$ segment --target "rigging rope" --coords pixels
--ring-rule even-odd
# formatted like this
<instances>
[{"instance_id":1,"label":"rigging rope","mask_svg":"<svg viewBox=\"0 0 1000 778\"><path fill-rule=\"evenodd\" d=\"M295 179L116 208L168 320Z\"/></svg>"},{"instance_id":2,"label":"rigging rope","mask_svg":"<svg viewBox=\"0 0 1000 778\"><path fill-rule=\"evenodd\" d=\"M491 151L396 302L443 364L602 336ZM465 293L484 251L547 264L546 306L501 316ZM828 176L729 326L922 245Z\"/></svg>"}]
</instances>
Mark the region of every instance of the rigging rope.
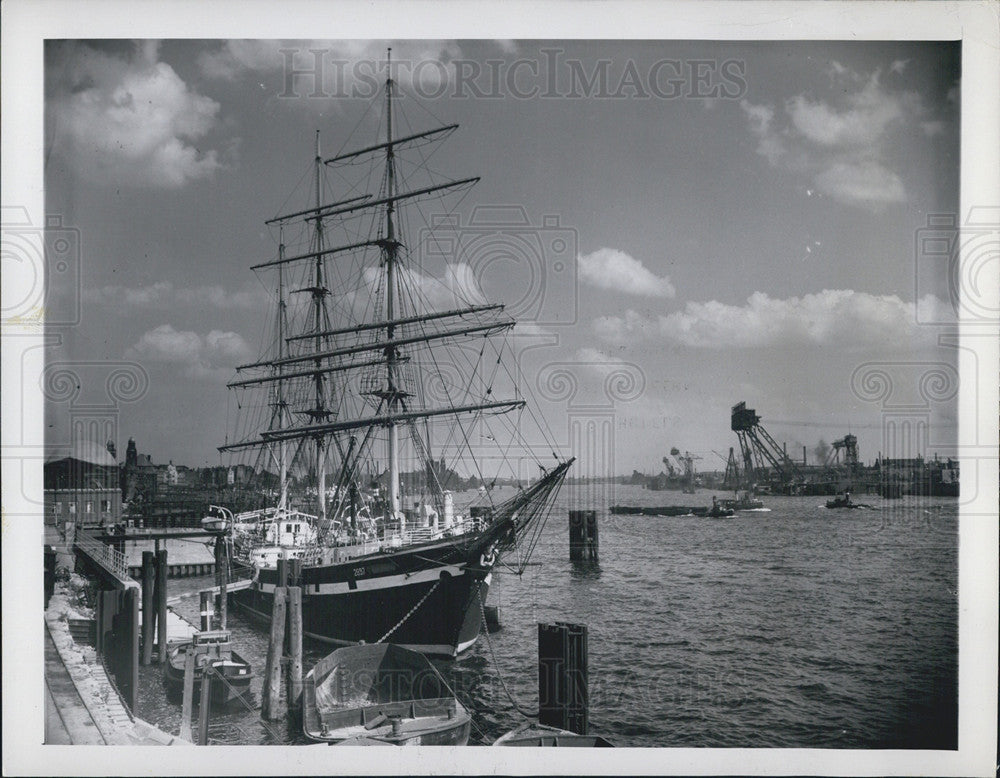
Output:
<instances>
[{"instance_id":1,"label":"rigging rope","mask_svg":"<svg viewBox=\"0 0 1000 778\"><path fill-rule=\"evenodd\" d=\"M487 626L484 604L482 596L482 587L478 587L477 598L480 608L483 628L486 634L488 648L492 657L496 671L502 687L515 710L524 717L530 719L537 719L539 711L530 712L523 709L515 699L509 689L500 670L499 665L492 644L489 630Z\"/></svg>"}]
</instances>

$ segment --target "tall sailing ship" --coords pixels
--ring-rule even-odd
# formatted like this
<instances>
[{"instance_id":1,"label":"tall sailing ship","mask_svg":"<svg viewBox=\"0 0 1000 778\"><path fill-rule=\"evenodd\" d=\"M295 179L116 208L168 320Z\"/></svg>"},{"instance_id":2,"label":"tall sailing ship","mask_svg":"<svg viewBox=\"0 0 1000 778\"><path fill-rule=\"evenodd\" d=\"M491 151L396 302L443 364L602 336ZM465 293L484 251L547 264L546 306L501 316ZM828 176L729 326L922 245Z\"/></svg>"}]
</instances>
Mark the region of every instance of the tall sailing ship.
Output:
<instances>
[{"instance_id":1,"label":"tall sailing ship","mask_svg":"<svg viewBox=\"0 0 1000 778\"><path fill-rule=\"evenodd\" d=\"M310 206L265 222L277 235L277 257L253 267L275 294L274 334L256 362L239 366L231 384L240 412L230 441L219 449L245 459L254 474L273 474L273 504L233 516L233 558L249 570L250 586L232 593L235 606L253 617L269 621L281 558L301 559L303 631L307 636L336 645L389 641L424 653L454 656L476 642L494 567L503 556L512 565L525 565L571 462L557 455L548 441L524 433L531 423L539 434L545 425L530 414L517 373L511 370L513 319L481 297L477 284L459 283L469 266L424 267L436 239L412 213L427 199L440 208L445 198L464 194L479 179L443 180L426 165L438 144L458 128L455 124L394 134L399 89L390 72L376 104L384 106L378 143L323 159L317 132ZM447 487L464 473L464 485L479 484L463 498ZM327 195L331 177L340 199Z\"/></svg>"}]
</instances>

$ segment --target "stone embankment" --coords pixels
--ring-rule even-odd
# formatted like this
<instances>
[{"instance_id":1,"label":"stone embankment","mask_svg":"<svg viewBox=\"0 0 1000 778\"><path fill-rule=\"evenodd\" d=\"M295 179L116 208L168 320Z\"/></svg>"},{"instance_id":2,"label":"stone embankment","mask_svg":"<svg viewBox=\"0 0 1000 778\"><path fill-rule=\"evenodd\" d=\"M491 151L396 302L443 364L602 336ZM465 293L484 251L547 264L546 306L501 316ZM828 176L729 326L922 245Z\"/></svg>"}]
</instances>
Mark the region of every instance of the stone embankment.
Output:
<instances>
[{"instance_id":1,"label":"stone embankment","mask_svg":"<svg viewBox=\"0 0 1000 778\"><path fill-rule=\"evenodd\" d=\"M129 745L192 745L133 716L127 709L113 685L93 646L77 643L71 631L70 620L78 623L94 618L93 611L86 604L87 580L76 574L69 574L63 569L57 576L56 586L45 613L45 666L46 744Z\"/></svg>"}]
</instances>

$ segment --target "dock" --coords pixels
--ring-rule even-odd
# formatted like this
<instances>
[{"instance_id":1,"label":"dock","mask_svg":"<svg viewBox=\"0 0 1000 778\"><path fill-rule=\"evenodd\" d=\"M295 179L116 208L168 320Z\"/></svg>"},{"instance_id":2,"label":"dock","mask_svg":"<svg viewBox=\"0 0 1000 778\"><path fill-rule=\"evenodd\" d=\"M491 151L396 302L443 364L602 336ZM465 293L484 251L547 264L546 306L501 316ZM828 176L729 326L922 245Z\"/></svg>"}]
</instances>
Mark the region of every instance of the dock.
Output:
<instances>
[{"instance_id":1,"label":"dock","mask_svg":"<svg viewBox=\"0 0 1000 778\"><path fill-rule=\"evenodd\" d=\"M66 621L47 615L45 621L45 727L44 742L48 745L194 745L189 742L161 730L130 713L93 650L76 644Z\"/></svg>"}]
</instances>

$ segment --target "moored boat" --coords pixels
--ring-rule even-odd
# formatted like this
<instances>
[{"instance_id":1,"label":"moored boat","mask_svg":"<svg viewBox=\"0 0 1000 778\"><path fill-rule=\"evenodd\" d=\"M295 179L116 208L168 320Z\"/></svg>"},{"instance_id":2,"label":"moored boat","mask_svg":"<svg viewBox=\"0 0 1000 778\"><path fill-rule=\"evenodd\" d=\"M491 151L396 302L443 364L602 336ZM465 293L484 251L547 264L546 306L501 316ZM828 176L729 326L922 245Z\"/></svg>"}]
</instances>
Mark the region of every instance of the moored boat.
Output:
<instances>
[{"instance_id":1,"label":"moored boat","mask_svg":"<svg viewBox=\"0 0 1000 778\"><path fill-rule=\"evenodd\" d=\"M472 718L426 657L393 644L361 645L338 649L317 662L304 679L302 700L303 732L310 740L331 744L467 745Z\"/></svg>"},{"instance_id":2,"label":"moored boat","mask_svg":"<svg viewBox=\"0 0 1000 778\"><path fill-rule=\"evenodd\" d=\"M503 747L614 747L613 743L598 735L583 735L570 731L529 722L503 735L494 742L492 746Z\"/></svg>"},{"instance_id":3,"label":"moored boat","mask_svg":"<svg viewBox=\"0 0 1000 778\"><path fill-rule=\"evenodd\" d=\"M183 693L186 659L188 651L194 648L196 642L206 646L211 645L209 652L200 654L196 662L193 687L195 695L199 694L202 681L202 669L209 664L218 675L212 682L211 697L212 704L225 705L244 697L249 693L253 676L252 665L229 646L229 632L197 633L194 640L171 644L168 648L167 662L164 666L164 681L171 695Z\"/></svg>"},{"instance_id":4,"label":"moored boat","mask_svg":"<svg viewBox=\"0 0 1000 778\"><path fill-rule=\"evenodd\" d=\"M526 562L572 460L561 459L537 419L516 416L527 404L509 337L516 322L503 312L504 305L486 303L467 264L420 252L439 244L423 227L443 222L439 213L407 215L422 199L442 208L444 198L466 192L479 178L445 181L425 164L431 153L423 149L446 139L458 126L448 125L406 135L393 134L396 82L387 78L380 142L323 159L317 135L310 206L267 221L276 238L276 256L255 266L272 290L276 304L272 329L257 360L240 366L230 385L240 412L223 451L247 458L238 465L262 483L254 497L266 496L267 507L237 513L231 521L234 562L247 570L251 584L232 595L233 605L252 618L269 622L282 558L301 560L303 635L337 646L386 640L430 654L454 656L470 647L478 637L493 566L504 553L519 545L518 566ZM449 487L449 481L480 487L462 505ZM501 478L516 491L502 500L493 488ZM333 185L349 197L334 202L324 193ZM461 288L450 281L460 276L470 282ZM481 357L470 361L470 346Z\"/></svg>"}]
</instances>

